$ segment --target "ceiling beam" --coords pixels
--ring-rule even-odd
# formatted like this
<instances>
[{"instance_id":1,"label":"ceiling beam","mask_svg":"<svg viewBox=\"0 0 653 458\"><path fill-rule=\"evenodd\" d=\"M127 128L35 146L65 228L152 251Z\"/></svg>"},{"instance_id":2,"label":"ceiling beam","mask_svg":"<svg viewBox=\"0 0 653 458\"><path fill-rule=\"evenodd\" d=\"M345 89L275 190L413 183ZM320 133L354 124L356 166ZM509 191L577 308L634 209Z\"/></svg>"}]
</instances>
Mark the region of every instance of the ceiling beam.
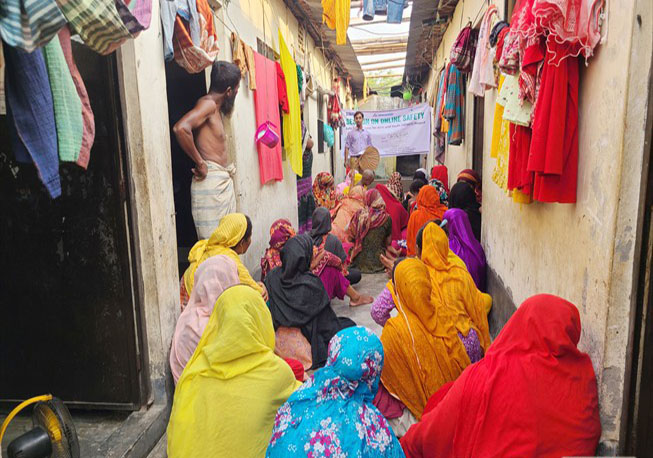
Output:
<instances>
[{"instance_id":1,"label":"ceiling beam","mask_svg":"<svg viewBox=\"0 0 653 458\"><path fill-rule=\"evenodd\" d=\"M371 21L366 21L362 19L356 18L351 18L349 26L354 28L367 26L367 25L387 23L387 19L383 18L379 19L375 19ZM406 23L410 22L410 18L411 17L407 16L402 18L402 23ZM390 25L395 25L394 23Z\"/></svg>"},{"instance_id":2,"label":"ceiling beam","mask_svg":"<svg viewBox=\"0 0 653 458\"><path fill-rule=\"evenodd\" d=\"M365 68L363 68L363 72L365 73L377 71L392 70L401 69L403 70L405 66L403 64L399 65L395 65L379 67Z\"/></svg>"},{"instance_id":3,"label":"ceiling beam","mask_svg":"<svg viewBox=\"0 0 653 458\"><path fill-rule=\"evenodd\" d=\"M369 45L368 46L355 49L356 56L370 55L385 54L389 54L402 52L406 52L406 45L379 45L375 46Z\"/></svg>"},{"instance_id":4,"label":"ceiling beam","mask_svg":"<svg viewBox=\"0 0 653 458\"><path fill-rule=\"evenodd\" d=\"M355 48L370 44L376 44L380 45L384 44L386 45L407 44L408 40L408 35L404 35L406 36L392 37L368 38L359 40L351 41L352 46Z\"/></svg>"},{"instance_id":5,"label":"ceiling beam","mask_svg":"<svg viewBox=\"0 0 653 458\"><path fill-rule=\"evenodd\" d=\"M405 56L401 56L401 57L383 59L381 60L377 60L366 62L361 62L361 66L365 66L379 64L393 62L401 61L405 61Z\"/></svg>"}]
</instances>

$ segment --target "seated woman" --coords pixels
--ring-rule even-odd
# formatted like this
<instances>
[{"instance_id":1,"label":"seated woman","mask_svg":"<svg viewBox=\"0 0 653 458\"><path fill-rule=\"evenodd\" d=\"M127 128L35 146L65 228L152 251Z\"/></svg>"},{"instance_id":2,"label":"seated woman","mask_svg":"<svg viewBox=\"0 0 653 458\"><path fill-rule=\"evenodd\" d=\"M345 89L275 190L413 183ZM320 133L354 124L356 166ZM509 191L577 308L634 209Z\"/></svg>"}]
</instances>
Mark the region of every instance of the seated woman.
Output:
<instances>
[{"instance_id":1,"label":"seated woman","mask_svg":"<svg viewBox=\"0 0 653 458\"><path fill-rule=\"evenodd\" d=\"M428 222L434 220L442 220L444 214L448 208L440 202L439 196L435 188L431 186L425 186L421 188L417 198L417 207L410 216L407 231L407 256L415 256L416 252L416 248L415 244L417 232Z\"/></svg>"},{"instance_id":2,"label":"seated woman","mask_svg":"<svg viewBox=\"0 0 653 458\"><path fill-rule=\"evenodd\" d=\"M449 242L450 249L459 257L463 260L478 289L484 292L486 291L486 259L484 251L481 245L474 236L467 214L461 209L453 208L444 213L444 218L447 222L446 226L448 230Z\"/></svg>"},{"instance_id":3,"label":"seated woman","mask_svg":"<svg viewBox=\"0 0 653 458\"><path fill-rule=\"evenodd\" d=\"M449 187L448 168L444 165L435 165L431 171L431 180L438 180L443 186L446 192L449 193Z\"/></svg>"},{"instance_id":4,"label":"seated woman","mask_svg":"<svg viewBox=\"0 0 653 458\"><path fill-rule=\"evenodd\" d=\"M345 198L343 198L331 212L332 226L332 232L341 242L347 254L352 246L348 238L348 230L349 224L352 219L354 214L359 210L365 207L365 191L362 186L354 186Z\"/></svg>"},{"instance_id":5,"label":"seated woman","mask_svg":"<svg viewBox=\"0 0 653 458\"><path fill-rule=\"evenodd\" d=\"M375 188L381 195L386 205L386 209L392 220L392 241L397 241L405 239L404 235L404 231L408 225L409 217L408 213L394 194L389 188L382 184L378 184Z\"/></svg>"},{"instance_id":6,"label":"seated woman","mask_svg":"<svg viewBox=\"0 0 653 458\"><path fill-rule=\"evenodd\" d=\"M218 298L224 290L240 283L236 262L224 255L218 255L205 260L197 270L195 276L195 286L190 296L189 302L178 319L173 337L169 361L175 384L178 381L187 363L192 356L208 322Z\"/></svg>"},{"instance_id":7,"label":"seated woman","mask_svg":"<svg viewBox=\"0 0 653 458\"><path fill-rule=\"evenodd\" d=\"M364 273L376 273L385 270L380 258L391 244L392 226L392 220L386 209L385 203L379 192L375 189L370 189L366 195L366 207L358 211L353 217L349 226L349 239L354 245L351 251L352 266L359 269Z\"/></svg>"},{"instance_id":8,"label":"seated woman","mask_svg":"<svg viewBox=\"0 0 653 458\"><path fill-rule=\"evenodd\" d=\"M282 265L272 270L265 278L265 284L269 293L269 306L276 329L280 326L291 328L299 328L311 344L313 368L322 367L326 361L328 341L341 329L355 325L350 319L337 317L331 307L328 294L321 280L310 271L317 266L313 262L313 241L307 233L290 238L281 250L280 256Z\"/></svg>"},{"instance_id":9,"label":"seated woman","mask_svg":"<svg viewBox=\"0 0 653 458\"><path fill-rule=\"evenodd\" d=\"M278 411L266 456L270 458L320 456L343 457L404 457L400 445L385 419L371 402L377 390L383 366L384 350L378 337L365 327L352 327L339 332L329 343L329 357L325 367L315 372L310 380L299 388Z\"/></svg>"},{"instance_id":10,"label":"seated woman","mask_svg":"<svg viewBox=\"0 0 653 458\"><path fill-rule=\"evenodd\" d=\"M224 255L232 259L237 266L240 283L250 286L261 293L265 300L267 300L267 292L263 283L257 283L251 276L248 270L242 263L239 256L246 253L250 246L253 227L249 217L240 213L233 213L223 217L218 226L209 239L198 241L190 251L188 259L190 264L183 276L183 286L187 295L192 294L195 274L199 266L210 257L218 255ZM185 292L182 291L182 298ZM184 306L182 303L182 311Z\"/></svg>"},{"instance_id":11,"label":"seated woman","mask_svg":"<svg viewBox=\"0 0 653 458\"><path fill-rule=\"evenodd\" d=\"M474 190L477 202L481 207L482 203L482 180L479 174L475 170L471 169L464 169L458 174L457 178L457 182L463 182L469 184Z\"/></svg>"},{"instance_id":12,"label":"seated woman","mask_svg":"<svg viewBox=\"0 0 653 458\"><path fill-rule=\"evenodd\" d=\"M428 184L426 180L416 179L411 183L408 194L406 192L403 202L403 207L411 214L416 204L416 200L420 190L424 186Z\"/></svg>"},{"instance_id":13,"label":"seated woman","mask_svg":"<svg viewBox=\"0 0 653 458\"><path fill-rule=\"evenodd\" d=\"M176 388L167 433L167 453L170 458L203 457L262 457L268 445L277 410L300 385L289 366L274 354L274 331L270 313L259 292L244 284L228 288L219 298L196 350L183 373Z\"/></svg>"},{"instance_id":14,"label":"seated woman","mask_svg":"<svg viewBox=\"0 0 653 458\"><path fill-rule=\"evenodd\" d=\"M411 427L401 442L407 457L474 457L478 456L531 457L594 456L601 433L596 379L590 357L577 348L581 333L580 315L574 305L558 297L547 295L537 295L525 301L511 317L489 349L484 359L477 364L468 367L458 379L438 392L419 423Z\"/></svg>"},{"instance_id":15,"label":"seated woman","mask_svg":"<svg viewBox=\"0 0 653 458\"><path fill-rule=\"evenodd\" d=\"M313 191L316 207L324 207L330 210L334 209L340 199L336 196L334 178L329 172L320 172L315 178L313 184Z\"/></svg>"},{"instance_id":16,"label":"seated woman","mask_svg":"<svg viewBox=\"0 0 653 458\"><path fill-rule=\"evenodd\" d=\"M393 195L399 202L403 202L404 198L404 193L402 181L402 175L398 172L394 171L391 175L387 183L387 187Z\"/></svg>"},{"instance_id":17,"label":"seated woman","mask_svg":"<svg viewBox=\"0 0 653 458\"><path fill-rule=\"evenodd\" d=\"M467 215L474 235L477 241L481 242L481 218L480 205L473 187L465 181L459 181L451 188L451 192L449 198L449 204L450 208L458 208L465 211Z\"/></svg>"}]
</instances>

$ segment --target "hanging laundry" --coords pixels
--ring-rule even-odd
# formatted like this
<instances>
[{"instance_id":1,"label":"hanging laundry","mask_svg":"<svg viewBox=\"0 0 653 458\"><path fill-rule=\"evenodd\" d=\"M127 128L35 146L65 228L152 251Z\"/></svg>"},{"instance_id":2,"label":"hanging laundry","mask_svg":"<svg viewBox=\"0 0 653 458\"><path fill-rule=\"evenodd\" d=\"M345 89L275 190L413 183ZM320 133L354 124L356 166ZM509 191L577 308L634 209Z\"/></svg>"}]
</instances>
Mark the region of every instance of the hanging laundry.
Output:
<instances>
[{"instance_id":1,"label":"hanging laundry","mask_svg":"<svg viewBox=\"0 0 653 458\"><path fill-rule=\"evenodd\" d=\"M105 55L114 51L132 36L122 21L113 1L93 0L57 0L58 5L70 26L72 31L79 35L85 44L96 52Z\"/></svg>"},{"instance_id":2,"label":"hanging laundry","mask_svg":"<svg viewBox=\"0 0 653 458\"><path fill-rule=\"evenodd\" d=\"M178 65L185 69L188 73L198 73L211 66L216 59L219 51L218 40L214 25L213 16L213 12L210 7L207 0L197 0L196 5L196 10L198 14L199 35L200 37L199 41L194 39L194 16L191 1L189 1L189 16L193 21L190 22L182 18L182 9L179 10L175 21L173 38L174 58Z\"/></svg>"},{"instance_id":3,"label":"hanging laundry","mask_svg":"<svg viewBox=\"0 0 653 458\"><path fill-rule=\"evenodd\" d=\"M530 125L533 106L528 100L521 101L519 97L519 77L514 75L506 75L504 83L499 94L498 100L504 106L503 119L518 125L529 127Z\"/></svg>"},{"instance_id":4,"label":"hanging laundry","mask_svg":"<svg viewBox=\"0 0 653 458\"><path fill-rule=\"evenodd\" d=\"M454 64L450 64L449 68L449 72L447 76L447 87L443 117L449 121L448 136L448 143L451 145L461 145L464 138L464 109L465 105L463 76Z\"/></svg>"},{"instance_id":5,"label":"hanging laundry","mask_svg":"<svg viewBox=\"0 0 653 458\"><path fill-rule=\"evenodd\" d=\"M255 113L257 127L268 121L278 128L276 132L281 137L280 126L279 104L276 75L277 71L275 62L258 53L254 53L254 61L257 69L256 76L257 89L254 93ZM271 148L261 142L257 142L257 147L259 158L259 170L261 186L272 180L283 181L283 174L281 141Z\"/></svg>"},{"instance_id":6,"label":"hanging laundry","mask_svg":"<svg viewBox=\"0 0 653 458\"><path fill-rule=\"evenodd\" d=\"M282 68L280 62L275 62L276 70L276 78L278 95L279 105L281 109L284 113L289 113L289 106L288 95L285 76Z\"/></svg>"},{"instance_id":7,"label":"hanging laundry","mask_svg":"<svg viewBox=\"0 0 653 458\"><path fill-rule=\"evenodd\" d=\"M492 179L502 190L507 191L508 164L510 148L510 122L503 118L504 107L500 98L497 98L494 115L490 156L496 159L496 163L492 175ZM499 92L501 92L505 79L505 75L502 75L499 84Z\"/></svg>"},{"instance_id":8,"label":"hanging laundry","mask_svg":"<svg viewBox=\"0 0 653 458\"><path fill-rule=\"evenodd\" d=\"M482 20L479 35L478 44L468 90L475 95L479 97L484 97L485 91L496 87L496 82L494 77L493 60L491 56L489 39L490 37L492 21L498 14L497 7L492 3L488 8Z\"/></svg>"},{"instance_id":9,"label":"hanging laundry","mask_svg":"<svg viewBox=\"0 0 653 458\"><path fill-rule=\"evenodd\" d=\"M0 5L0 34L4 42L11 46L30 52L50 41L66 23L66 19L59 8L55 0L1 0Z\"/></svg>"},{"instance_id":10,"label":"hanging laundry","mask_svg":"<svg viewBox=\"0 0 653 458\"><path fill-rule=\"evenodd\" d=\"M6 98L8 124L11 136L12 148L17 161L25 163L34 163L41 180L52 198L61 196L61 185L59 173L59 161L57 145L57 135L52 97L44 58L39 48L30 53L3 43L3 47L6 64L5 92Z\"/></svg>"},{"instance_id":11,"label":"hanging laundry","mask_svg":"<svg viewBox=\"0 0 653 458\"><path fill-rule=\"evenodd\" d=\"M59 161L66 162L76 162L79 157L79 153L81 149L83 132L82 105L61 47L58 37L54 37L48 44L43 47L43 54L49 79L52 96L57 134Z\"/></svg>"},{"instance_id":12,"label":"hanging laundry","mask_svg":"<svg viewBox=\"0 0 653 458\"><path fill-rule=\"evenodd\" d=\"M446 134L442 130L442 112L446 90L446 79L448 72L448 68L444 67L441 71L438 81L438 87L435 99L434 116L433 124L434 128L433 134L435 138L435 158L439 163L444 163L446 147Z\"/></svg>"},{"instance_id":13,"label":"hanging laundry","mask_svg":"<svg viewBox=\"0 0 653 458\"><path fill-rule=\"evenodd\" d=\"M279 36L281 64L285 78L288 101L289 112L283 114L283 128L284 146L288 155L292 169L297 175L302 175L302 156L301 117L297 79L296 65L282 35L279 29Z\"/></svg>"},{"instance_id":14,"label":"hanging laundry","mask_svg":"<svg viewBox=\"0 0 653 458\"><path fill-rule=\"evenodd\" d=\"M325 23L330 30L336 30L336 45L345 45L347 42L347 30L349 26L350 16L350 6L351 0L322 0L323 14L323 23Z\"/></svg>"},{"instance_id":15,"label":"hanging laundry","mask_svg":"<svg viewBox=\"0 0 653 458\"><path fill-rule=\"evenodd\" d=\"M90 151L94 142L95 134L95 128L94 115L90 103L89 97L83 80L73 58L70 31L67 26L60 30L58 35L61 46L78 95L81 101L83 125L83 133L81 147L76 164L85 169L86 169L90 158Z\"/></svg>"},{"instance_id":16,"label":"hanging laundry","mask_svg":"<svg viewBox=\"0 0 653 458\"><path fill-rule=\"evenodd\" d=\"M451 63L456 66L457 70L462 73L469 73L472 69L474 61L478 37L478 32L469 25L461 30L454 43L451 49L450 56Z\"/></svg>"},{"instance_id":17,"label":"hanging laundry","mask_svg":"<svg viewBox=\"0 0 653 458\"><path fill-rule=\"evenodd\" d=\"M531 140L531 129L527 127L517 125L510 123L510 148L508 164L508 180L507 184L508 190L518 190L525 194L531 195L533 182L533 173L527 170L529 151Z\"/></svg>"},{"instance_id":18,"label":"hanging laundry","mask_svg":"<svg viewBox=\"0 0 653 458\"><path fill-rule=\"evenodd\" d=\"M498 42L499 36L502 30L509 26L509 23L505 21L499 21L493 26L489 36L489 41L490 47L496 47Z\"/></svg>"},{"instance_id":19,"label":"hanging laundry","mask_svg":"<svg viewBox=\"0 0 653 458\"><path fill-rule=\"evenodd\" d=\"M387 23L392 24L399 24L402 22L403 12L406 6L406 0L388 0L387 7Z\"/></svg>"},{"instance_id":20,"label":"hanging laundry","mask_svg":"<svg viewBox=\"0 0 653 458\"><path fill-rule=\"evenodd\" d=\"M121 19L132 36L136 37L140 32L145 30L149 27L151 20L152 0L115 0L116 7Z\"/></svg>"},{"instance_id":21,"label":"hanging laundry","mask_svg":"<svg viewBox=\"0 0 653 458\"><path fill-rule=\"evenodd\" d=\"M174 27L178 9L176 0L160 0L160 13L162 26L162 30L164 49L164 57L166 61L171 61L174 56L173 38L174 32Z\"/></svg>"},{"instance_id":22,"label":"hanging laundry","mask_svg":"<svg viewBox=\"0 0 653 458\"><path fill-rule=\"evenodd\" d=\"M232 46L232 57L233 63L239 67L242 77L248 76L249 88L254 92L257 88L257 80L255 60L254 52L250 46L243 42L235 32L232 32L231 38Z\"/></svg>"}]
</instances>

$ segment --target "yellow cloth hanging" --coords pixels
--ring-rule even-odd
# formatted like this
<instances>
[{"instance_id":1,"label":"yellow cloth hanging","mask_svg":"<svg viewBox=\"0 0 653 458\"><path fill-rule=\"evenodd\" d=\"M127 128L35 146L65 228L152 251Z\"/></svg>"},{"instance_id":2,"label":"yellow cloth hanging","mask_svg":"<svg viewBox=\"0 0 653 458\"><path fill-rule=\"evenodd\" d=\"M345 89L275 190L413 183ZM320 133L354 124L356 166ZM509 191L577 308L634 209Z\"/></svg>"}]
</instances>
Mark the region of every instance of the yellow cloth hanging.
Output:
<instances>
[{"instance_id":1,"label":"yellow cloth hanging","mask_svg":"<svg viewBox=\"0 0 653 458\"><path fill-rule=\"evenodd\" d=\"M201 457L205 458L264 457L270 438L277 410L300 385L287 363L274 354L275 336L271 315L260 294L247 286L239 285L226 290L217 301L206 328L191 359L184 370L176 388L170 420L167 431L169 458Z\"/></svg>"},{"instance_id":2,"label":"yellow cloth hanging","mask_svg":"<svg viewBox=\"0 0 653 458\"><path fill-rule=\"evenodd\" d=\"M283 129L284 147L288 156L292 170L299 176L303 176L301 113L297 75L297 66L285 42L280 29L279 31L280 55L280 62L285 78L289 109L289 113L283 113Z\"/></svg>"},{"instance_id":3,"label":"yellow cloth hanging","mask_svg":"<svg viewBox=\"0 0 653 458\"><path fill-rule=\"evenodd\" d=\"M251 276L248 270L242 263L239 256L232 248L238 244L245 234L247 227L247 221L245 215L240 213L234 213L226 215L222 218L218 226L209 239L198 241L191 250L188 258L190 265L184 274L184 281L188 295L193 291L195 273L200 264L210 257L218 255L226 255L235 261L241 283L249 286L262 293L262 288Z\"/></svg>"},{"instance_id":4,"label":"yellow cloth hanging","mask_svg":"<svg viewBox=\"0 0 653 458\"><path fill-rule=\"evenodd\" d=\"M336 45L345 45L347 41L347 31L350 20L350 16L351 0L322 0L323 14L323 21L331 30L336 29Z\"/></svg>"},{"instance_id":5,"label":"yellow cloth hanging","mask_svg":"<svg viewBox=\"0 0 653 458\"><path fill-rule=\"evenodd\" d=\"M510 139L510 122L503 118L504 106L497 99L494 116L491 149L490 156L497 159L497 161L492 175L492 179L502 190L507 191L508 163L509 159ZM501 74L499 85L499 91L504 82L505 76Z\"/></svg>"}]
</instances>

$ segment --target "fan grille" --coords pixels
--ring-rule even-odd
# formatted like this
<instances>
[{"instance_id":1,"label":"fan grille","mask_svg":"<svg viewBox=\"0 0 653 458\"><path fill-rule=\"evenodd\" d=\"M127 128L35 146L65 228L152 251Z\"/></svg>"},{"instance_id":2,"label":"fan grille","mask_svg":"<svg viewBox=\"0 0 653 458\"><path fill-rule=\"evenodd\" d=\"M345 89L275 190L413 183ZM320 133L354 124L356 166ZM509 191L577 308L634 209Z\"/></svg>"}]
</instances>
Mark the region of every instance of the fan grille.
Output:
<instances>
[{"instance_id":1,"label":"fan grille","mask_svg":"<svg viewBox=\"0 0 653 458\"><path fill-rule=\"evenodd\" d=\"M35 425L40 426L47 431L52 442L52 458L79 458L80 456L78 439L71 415L61 400L54 398L50 401L40 402L35 406L32 417Z\"/></svg>"}]
</instances>

